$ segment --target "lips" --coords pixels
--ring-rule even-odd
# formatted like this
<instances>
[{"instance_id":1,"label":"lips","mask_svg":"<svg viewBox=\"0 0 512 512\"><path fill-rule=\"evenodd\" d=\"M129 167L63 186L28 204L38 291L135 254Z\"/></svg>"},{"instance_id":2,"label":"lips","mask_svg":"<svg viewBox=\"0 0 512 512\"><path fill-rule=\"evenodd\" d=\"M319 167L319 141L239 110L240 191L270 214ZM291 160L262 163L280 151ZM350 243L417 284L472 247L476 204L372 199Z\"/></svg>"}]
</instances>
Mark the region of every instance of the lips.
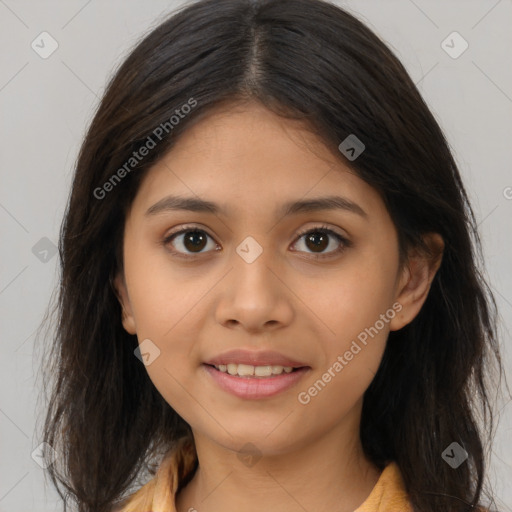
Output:
<instances>
[{"instance_id":1,"label":"lips","mask_svg":"<svg viewBox=\"0 0 512 512\"><path fill-rule=\"evenodd\" d=\"M240 349L235 349L223 353L205 362L208 365L215 366L233 364L240 364L256 366L279 366L297 368L307 367L308 365L288 357L275 351L255 351Z\"/></svg>"},{"instance_id":2,"label":"lips","mask_svg":"<svg viewBox=\"0 0 512 512\"><path fill-rule=\"evenodd\" d=\"M304 367L299 369L295 369L290 373L285 373L264 377L245 377L224 373L205 363L202 368L210 382L215 383L218 388L243 400L259 400L273 398L299 385L299 383L312 369Z\"/></svg>"}]
</instances>

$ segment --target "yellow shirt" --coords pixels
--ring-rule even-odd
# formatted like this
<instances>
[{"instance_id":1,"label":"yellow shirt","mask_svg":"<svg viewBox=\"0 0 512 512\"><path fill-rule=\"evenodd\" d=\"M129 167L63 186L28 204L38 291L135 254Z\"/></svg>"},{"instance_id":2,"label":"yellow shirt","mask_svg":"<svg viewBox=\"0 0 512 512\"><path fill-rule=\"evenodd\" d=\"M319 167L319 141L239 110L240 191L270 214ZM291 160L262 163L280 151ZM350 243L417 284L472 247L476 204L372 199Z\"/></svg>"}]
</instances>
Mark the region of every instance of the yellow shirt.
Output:
<instances>
[{"instance_id":1,"label":"yellow shirt","mask_svg":"<svg viewBox=\"0 0 512 512\"><path fill-rule=\"evenodd\" d=\"M162 461L158 470L153 478L125 501L122 505L114 508L112 512L176 512L175 503L175 496L180 482L194 469L196 462L195 447L186 439L182 439L176 446ZM383 470L376 484L368 497L354 512L413 512L412 506L408 500L400 470L395 462L391 462Z\"/></svg>"}]
</instances>

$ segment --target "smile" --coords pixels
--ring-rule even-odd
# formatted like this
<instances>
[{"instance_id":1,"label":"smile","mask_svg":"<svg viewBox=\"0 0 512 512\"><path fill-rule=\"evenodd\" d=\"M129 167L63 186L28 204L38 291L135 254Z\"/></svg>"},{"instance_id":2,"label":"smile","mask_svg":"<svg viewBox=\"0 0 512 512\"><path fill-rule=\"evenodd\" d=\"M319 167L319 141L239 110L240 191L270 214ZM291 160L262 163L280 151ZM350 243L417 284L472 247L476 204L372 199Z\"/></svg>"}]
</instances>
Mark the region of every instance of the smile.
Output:
<instances>
[{"instance_id":1,"label":"smile","mask_svg":"<svg viewBox=\"0 0 512 512\"><path fill-rule=\"evenodd\" d=\"M235 364L231 363L226 365L214 365L216 369L224 373L228 373L230 375L237 375L243 377L269 377L273 375L280 375L283 373L290 373L293 371L293 367L288 367L277 365L270 365L256 366L244 364Z\"/></svg>"},{"instance_id":2,"label":"smile","mask_svg":"<svg viewBox=\"0 0 512 512\"><path fill-rule=\"evenodd\" d=\"M259 399L270 398L291 388L299 383L299 381L312 369L309 367L303 367L297 368L278 366L255 366L231 363L227 365L218 365L219 367L203 363L202 367L206 372L209 378L222 390L243 399Z\"/></svg>"}]
</instances>

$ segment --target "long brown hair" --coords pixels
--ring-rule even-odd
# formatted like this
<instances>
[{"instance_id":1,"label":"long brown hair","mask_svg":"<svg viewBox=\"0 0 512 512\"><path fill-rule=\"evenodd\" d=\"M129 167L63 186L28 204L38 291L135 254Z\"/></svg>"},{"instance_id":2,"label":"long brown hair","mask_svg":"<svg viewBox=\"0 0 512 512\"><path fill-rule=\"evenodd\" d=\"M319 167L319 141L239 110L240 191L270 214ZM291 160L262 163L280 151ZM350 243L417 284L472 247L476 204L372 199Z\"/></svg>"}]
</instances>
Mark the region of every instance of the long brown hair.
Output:
<instances>
[{"instance_id":1,"label":"long brown hair","mask_svg":"<svg viewBox=\"0 0 512 512\"><path fill-rule=\"evenodd\" d=\"M400 468L415 512L467 511L481 503L485 470L485 442L491 444L494 419L489 395L503 376L496 329L496 303L482 274L480 242L475 219L458 170L444 135L401 63L374 33L347 11L322 0L203 0L185 5L146 36L127 57L109 83L80 150L59 244L61 271L55 336L44 362L44 389L50 392L42 437L59 455L47 471L65 503L76 502L79 512L104 512L151 473L151 465L191 429L158 392L135 353L137 338L128 334L121 325L121 309L111 281L122 266L122 235L127 211L148 168L165 155L186 128L212 107L252 98L283 117L306 120L327 145L335 149L351 133L364 142L366 150L353 162L344 161L364 180L381 193L398 232L402 256L411 247L420 246L422 233L439 232L446 243L443 260L422 310L409 325L391 334L378 372L365 394L360 433L365 454L379 467L394 459ZM441 453L455 441L469 453L467 461L454 470L443 459ZM156 144L143 158L131 160L150 139ZM194 102L198 103L181 117L175 111Z\"/></svg>"}]
</instances>

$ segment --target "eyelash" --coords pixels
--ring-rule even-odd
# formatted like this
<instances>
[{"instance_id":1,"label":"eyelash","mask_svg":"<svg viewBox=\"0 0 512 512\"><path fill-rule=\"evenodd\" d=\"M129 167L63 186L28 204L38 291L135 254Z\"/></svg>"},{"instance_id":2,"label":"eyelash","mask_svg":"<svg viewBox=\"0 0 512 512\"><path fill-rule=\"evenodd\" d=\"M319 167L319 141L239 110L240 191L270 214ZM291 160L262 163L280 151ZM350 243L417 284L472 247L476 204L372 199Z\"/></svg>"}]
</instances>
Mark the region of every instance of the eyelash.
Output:
<instances>
[{"instance_id":1,"label":"eyelash","mask_svg":"<svg viewBox=\"0 0 512 512\"><path fill-rule=\"evenodd\" d=\"M313 253L309 253L313 259L321 259L330 258L334 255L339 254L352 245L352 243L344 237L327 226L323 225L317 227L309 228L298 233L294 245L305 235L312 233L318 233L330 235L336 238L341 244L339 248L327 253L321 253L317 254ZM193 226L186 226L178 231L171 233L163 239L162 244L167 247L176 236L189 232L195 232L193 231L204 233L209 237L213 239L205 230L192 225ZM172 254L185 259L194 259L205 253L191 253L185 254L174 249L168 249Z\"/></svg>"}]
</instances>

